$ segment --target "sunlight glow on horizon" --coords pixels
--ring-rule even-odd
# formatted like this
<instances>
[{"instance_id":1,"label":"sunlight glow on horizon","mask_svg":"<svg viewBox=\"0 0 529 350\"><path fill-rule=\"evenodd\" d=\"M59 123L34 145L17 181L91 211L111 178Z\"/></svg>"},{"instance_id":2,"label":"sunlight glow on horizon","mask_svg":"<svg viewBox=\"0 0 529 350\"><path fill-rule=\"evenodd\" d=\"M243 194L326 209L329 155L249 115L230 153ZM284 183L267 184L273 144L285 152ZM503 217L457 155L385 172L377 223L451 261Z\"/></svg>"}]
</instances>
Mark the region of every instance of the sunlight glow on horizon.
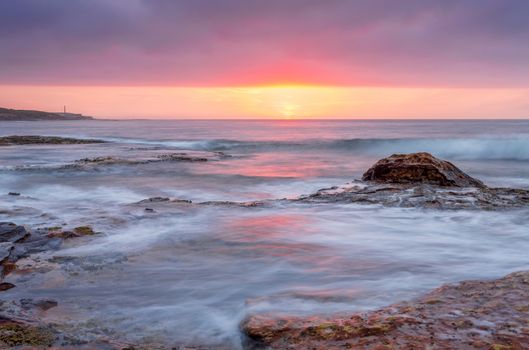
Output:
<instances>
[{"instance_id":1,"label":"sunlight glow on horizon","mask_svg":"<svg viewBox=\"0 0 529 350\"><path fill-rule=\"evenodd\" d=\"M102 118L184 119L189 118L212 119L278 119L349 118L353 119L376 118L529 118L529 89L485 88L433 88L355 87L277 84L276 85L228 87L144 87L126 86L122 87L102 86L0 86L0 106L9 108L59 111L65 104L69 111Z\"/></svg>"}]
</instances>

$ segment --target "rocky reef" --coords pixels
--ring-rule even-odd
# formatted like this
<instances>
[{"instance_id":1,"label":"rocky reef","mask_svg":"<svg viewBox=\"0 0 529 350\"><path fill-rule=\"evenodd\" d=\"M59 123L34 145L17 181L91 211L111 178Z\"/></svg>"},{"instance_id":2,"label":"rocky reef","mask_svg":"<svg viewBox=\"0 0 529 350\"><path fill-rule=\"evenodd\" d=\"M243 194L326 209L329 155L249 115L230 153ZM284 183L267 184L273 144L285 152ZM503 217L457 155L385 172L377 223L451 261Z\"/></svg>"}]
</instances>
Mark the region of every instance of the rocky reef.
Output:
<instances>
[{"instance_id":1,"label":"rocky reef","mask_svg":"<svg viewBox=\"0 0 529 350\"><path fill-rule=\"evenodd\" d=\"M454 187L443 187L426 184L417 184L369 183L356 181L341 186L322 189L312 194L300 197L296 202L309 203L350 203L380 205L391 207L424 208L452 210L500 210L521 208L529 206L529 191L524 189L477 187L462 188Z\"/></svg>"},{"instance_id":2,"label":"rocky reef","mask_svg":"<svg viewBox=\"0 0 529 350\"><path fill-rule=\"evenodd\" d=\"M465 349L516 350L529 348L529 271L514 273L498 280L486 281L467 281L443 286L416 300L399 303L371 312L328 316L296 317L285 315L251 315L241 325L242 332L247 336L245 347L249 349L311 349L315 350L350 349L380 350L385 349ZM300 197L296 202L325 203L359 203L389 206L445 209L513 209L529 206L529 191L521 189L489 188L480 181L467 175L451 163L438 159L427 153L393 155L377 162L363 176L361 181L355 181L343 186L320 190L313 194Z\"/></svg>"},{"instance_id":3,"label":"rocky reef","mask_svg":"<svg viewBox=\"0 0 529 350\"><path fill-rule=\"evenodd\" d=\"M509 188L492 188L487 186L480 181L468 175L449 162L438 159L427 153L395 155L382 159L365 172L361 180L356 180L344 185L321 189L311 194L292 199L272 199L261 201L251 201L245 202L223 201L193 202L187 199L160 197L148 198L132 205L146 206L149 210L155 207L168 209L182 206L191 207L208 206L212 205L230 207L266 207L281 203L285 204L294 203L347 203L381 205L391 207L397 207L454 210L503 210L529 207L529 190Z\"/></svg>"},{"instance_id":4,"label":"rocky reef","mask_svg":"<svg viewBox=\"0 0 529 350\"><path fill-rule=\"evenodd\" d=\"M286 316L258 315L249 317L242 323L241 327L247 338L246 349L312 349L316 350L353 349L379 350L386 349L411 349L424 350L428 349L503 350L529 349L529 272L517 272L500 279L489 281L467 281L443 286L414 301L399 303L372 312L322 317L299 318Z\"/></svg>"},{"instance_id":5,"label":"rocky reef","mask_svg":"<svg viewBox=\"0 0 529 350\"><path fill-rule=\"evenodd\" d=\"M0 348L4 349L11 348L15 349L22 348L27 349L48 348L58 340L61 333L52 325L39 322L39 314L57 306L58 302L52 299L34 299L9 300L2 298L0 301ZM20 267L16 263L34 254L58 249L62 244L64 240L97 234L90 226L82 226L76 227L71 230L66 230L61 227L52 227L40 229L30 230L23 226L8 222L0 222L0 294L17 286L13 283L5 282L5 278Z\"/></svg>"},{"instance_id":6,"label":"rocky reef","mask_svg":"<svg viewBox=\"0 0 529 350\"><path fill-rule=\"evenodd\" d=\"M123 158L110 156L106 156L91 158L86 158L75 161L75 163L63 166L72 168L79 167L78 168L102 165L132 165L162 162L206 162L212 159L202 155L193 155L182 152L171 153L165 153L147 156Z\"/></svg>"},{"instance_id":7,"label":"rocky reef","mask_svg":"<svg viewBox=\"0 0 529 350\"><path fill-rule=\"evenodd\" d=\"M166 162L201 163L225 158L228 156L220 152L205 152L200 151L178 152L158 152L151 149L119 156L112 156L114 155L84 158L61 164L48 165L28 164L6 167L10 170L21 171L30 171L51 170L66 171L71 170L88 171L113 166L132 166Z\"/></svg>"},{"instance_id":8,"label":"rocky reef","mask_svg":"<svg viewBox=\"0 0 529 350\"><path fill-rule=\"evenodd\" d=\"M474 209L487 210L520 208L529 206L529 191L524 189L500 188L491 188L485 185L480 181L468 175L449 162L438 159L427 153L416 153L414 154L397 154L380 160L364 173L361 181L356 181L337 187L322 189L310 195L301 197L296 201L313 203L318 202L323 203L334 202L368 204L377 204L386 206L446 209Z\"/></svg>"},{"instance_id":9,"label":"rocky reef","mask_svg":"<svg viewBox=\"0 0 529 350\"><path fill-rule=\"evenodd\" d=\"M61 227L52 227L30 231L26 227L9 222L0 222L0 291L10 289L16 287L13 284L4 282L4 278L10 273L15 270L17 261L36 253L58 249L62 244L64 239L76 238L84 236L88 236L96 234L90 226L82 226L76 227L71 230L66 230Z\"/></svg>"},{"instance_id":10,"label":"rocky reef","mask_svg":"<svg viewBox=\"0 0 529 350\"><path fill-rule=\"evenodd\" d=\"M6 136L0 137L0 146L27 145L53 145L76 144L86 144L103 143L106 141L94 139L82 139L62 137L49 136L27 135L23 136L19 135L13 135L11 136Z\"/></svg>"}]
</instances>

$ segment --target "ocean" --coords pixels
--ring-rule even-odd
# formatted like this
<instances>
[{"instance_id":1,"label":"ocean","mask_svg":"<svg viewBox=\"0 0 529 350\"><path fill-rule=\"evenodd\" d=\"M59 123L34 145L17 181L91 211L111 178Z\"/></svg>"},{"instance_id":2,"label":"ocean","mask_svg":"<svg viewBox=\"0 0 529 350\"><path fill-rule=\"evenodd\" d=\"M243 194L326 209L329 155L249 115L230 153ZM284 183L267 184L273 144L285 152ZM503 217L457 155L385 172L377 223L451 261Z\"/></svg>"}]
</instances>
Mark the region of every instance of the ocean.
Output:
<instances>
[{"instance_id":1,"label":"ocean","mask_svg":"<svg viewBox=\"0 0 529 350\"><path fill-rule=\"evenodd\" d=\"M357 179L378 159L392 154L424 151L449 161L490 186L529 188L529 121L472 121L256 120L232 121L192 120L148 120L100 121L1 122L0 135L40 135L103 139L108 143L81 145L33 145L0 147L0 221L10 221L33 228L90 225L101 234L65 243L59 250L40 254L41 267L32 277L16 275L16 287L2 294L2 298L52 298L60 302L44 316L46 320L71 324L86 341L103 336L139 341L153 338L178 344L226 345L237 350L242 342L238 324L248 315L256 313L280 313L304 315L370 310L404 300L409 300L444 283L472 279L489 279L529 268L528 209L496 211L457 211L411 208L388 208L375 205L334 203L314 204L281 202L260 208L215 205L196 208L177 206L148 212L133 203L154 197L200 201L248 201L297 197ZM177 152L219 156L207 162L161 162L70 168L64 166L82 158L139 156L158 153ZM7 192L19 192L21 196L9 196Z\"/></svg>"}]
</instances>

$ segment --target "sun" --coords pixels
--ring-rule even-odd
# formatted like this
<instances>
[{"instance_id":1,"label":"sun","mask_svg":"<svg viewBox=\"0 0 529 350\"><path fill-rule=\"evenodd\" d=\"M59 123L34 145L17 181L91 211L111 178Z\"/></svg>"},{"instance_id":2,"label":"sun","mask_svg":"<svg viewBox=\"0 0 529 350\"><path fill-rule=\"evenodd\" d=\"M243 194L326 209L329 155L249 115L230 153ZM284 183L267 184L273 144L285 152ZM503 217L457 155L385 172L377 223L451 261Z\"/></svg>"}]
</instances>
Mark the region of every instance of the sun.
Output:
<instances>
[{"instance_id":1,"label":"sun","mask_svg":"<svg viewBox=\"0 0 529 350\"><path fill-rule=\"evenodd\" d=\"M324 118L335 115L343 106L345 101L351 101L351 96L345 92L345 88L337 87L306 85L267 85L265 86L251 86L216 88L201 88L200 91L206 96L213 99L220 104L229 105L232 109L234 114L241 114L255 117L285 119L295 119Z\"/></svg>"},{"instance_id":2,"label":"sun","mask_svg":"<svg viewBox=\"0 0 529 350\"><path fill-rule=\"evenodd\" d=\"M280 110L280 112L279 110L281 116L288 119L291 119L295 117L297 112L299 111L302 106L300 104L296 104L291 102L286 102L281 105Z\"/></svg>"}]
</instances>

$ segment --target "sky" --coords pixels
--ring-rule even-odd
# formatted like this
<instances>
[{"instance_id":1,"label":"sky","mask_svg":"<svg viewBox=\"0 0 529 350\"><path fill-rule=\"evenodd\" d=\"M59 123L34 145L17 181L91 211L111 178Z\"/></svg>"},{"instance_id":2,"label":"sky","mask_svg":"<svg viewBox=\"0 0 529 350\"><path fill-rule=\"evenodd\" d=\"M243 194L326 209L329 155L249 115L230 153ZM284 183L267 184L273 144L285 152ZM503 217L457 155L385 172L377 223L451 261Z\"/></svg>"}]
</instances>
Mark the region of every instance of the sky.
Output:
<instances>
[{"instance_id":1,"label":"sky","mask_svg":"<svg viewBox=\"0 0 529 350\"><path fill-rule=\"evenodd\" d=\"M57 111L66 105L69 111L110 118L528 118L529 112L529 0L160 0L1 0L0 5L0 107Z\"/></svg>"}]
</instances>

